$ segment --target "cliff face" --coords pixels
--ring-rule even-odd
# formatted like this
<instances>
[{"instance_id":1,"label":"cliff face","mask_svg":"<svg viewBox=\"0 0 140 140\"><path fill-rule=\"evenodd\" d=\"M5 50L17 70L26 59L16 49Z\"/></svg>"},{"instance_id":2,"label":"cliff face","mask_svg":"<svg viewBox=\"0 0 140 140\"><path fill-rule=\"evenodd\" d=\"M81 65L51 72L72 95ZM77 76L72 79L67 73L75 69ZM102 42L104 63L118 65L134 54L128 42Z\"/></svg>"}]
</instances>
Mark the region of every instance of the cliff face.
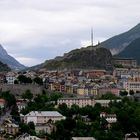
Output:
<instances>
[{"instance_id":1,"label":"cliff face","mask_svg":"<svg viewBox=\"0 0 140 140\"><path fill-rule=\"evenodd\" d=\"M8 66L7 64L3 64L0 60L0 72L9 71L11 70Z\"/></svg>"},{"instance_id":2,"label":"cliff face","mask_svg":"<svg viewBox=\"0 0 140 140\"><path fill-rule=\"evenodd\" d=\"M26 67L18 62L16 59L9 55L8 54L6 50L1 46L3 45L0 45L0 60L2 63L6 64L12 69L18 69L19 70L27 68Z\"/></svg>"},{"instance_id":3,"label":"cliff face","mask_svg":"<svg viewBox=\"0 0 140 140\"><path fill-rule=\"evenodd\" d=\"M104 48L94 48L90 47L90 49L77 49L70 52L66 54L62 57L56 57L56 59L49 60L44 63L43 66L44 67L50 70L61 69L66 69L64 68L71 69L76 69L74 68L81 69L86 69L95 68L102 69L106 69L111 66L112 66L112 55L110 51L108 49Z\"/></svg>"},{"instance_id":4,"label":"cliff face","mask_svg":"<svg viewBox=\"0 0 140 140\"><path fill-rule=\"evenodd\" d=\"M120 57L129 58L133 58L137 60L137 61L140 66L140 38L139 38L135 40L131 43L129 43L131 44L127 46L122 52L117 55Z\"/></svg>"},{"instance_id":5,"label":"cliff face","mask_svg":"<svg viewBox=\"0 0 140 140\"><path fill-rule=\"evenodd\" d=\"M118 54L126 48L130 43L138 38L140 38L140 24L137 24L136 26L126 32L123 33L115 36L101 43L101 46L107 48L111 50L109 51L111 51L113 55L117 55Z\"/></svg>"}]
</instances>

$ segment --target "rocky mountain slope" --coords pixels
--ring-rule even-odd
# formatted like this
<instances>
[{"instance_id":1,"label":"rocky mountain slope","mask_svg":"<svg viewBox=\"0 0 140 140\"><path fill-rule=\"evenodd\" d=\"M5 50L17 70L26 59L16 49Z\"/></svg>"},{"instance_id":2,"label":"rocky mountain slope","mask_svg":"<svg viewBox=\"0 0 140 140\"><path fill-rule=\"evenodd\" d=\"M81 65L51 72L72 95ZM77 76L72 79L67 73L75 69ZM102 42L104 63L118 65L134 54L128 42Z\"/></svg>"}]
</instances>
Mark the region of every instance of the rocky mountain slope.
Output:
<instances>
[{"instance_id":1,"label":"rocky mountain slope","mask_svg":"<svg viewBox=\"0 0 140 140\"><path fill-rule=\"evenodd\" d=\"M8 66L7 64L3 64L0 60L0 72L5 72L6 70L6 72L11 70Z\"/></svg>"},{"instance_id":2,"label":"rocky mountain slope","mask_svg":"<svg viewBox=\"0 0 140 140\"><path fill-rule=\"evenodd\" d=\"M131 42L140 37L140 24L137 25L128 31L119 35L113 37L101 43L100 45L103 47L110 49L110 50L114 56L114 54L117 54L124 50Z\"/></svg>"},{"instance_id":3,"label":"rocky mountain slope","mask_svg":"<svg viewBox=\"0 0 140 140\"><path fill-rule=\"evenodd\" d=\"M3 63L8 65L11 69L15 69L20 70L26 68L25 66L19 63L16 59L9 55L8 54L4 48L3 49L2 45L0 45L0 61Z\"/></svg>"},{"instance_id":4,"label":"rocky mountain slope","mask_svg":"<svg viewBox=\"0 0 140 140\"><path fill-rule=\"evenodd\" d=\"M126 47L123 51L118 54L119 57L132 58L136 59L139 65L140 65L140 38L139 38L135 40Z\"/></svg>"}]
</instances>

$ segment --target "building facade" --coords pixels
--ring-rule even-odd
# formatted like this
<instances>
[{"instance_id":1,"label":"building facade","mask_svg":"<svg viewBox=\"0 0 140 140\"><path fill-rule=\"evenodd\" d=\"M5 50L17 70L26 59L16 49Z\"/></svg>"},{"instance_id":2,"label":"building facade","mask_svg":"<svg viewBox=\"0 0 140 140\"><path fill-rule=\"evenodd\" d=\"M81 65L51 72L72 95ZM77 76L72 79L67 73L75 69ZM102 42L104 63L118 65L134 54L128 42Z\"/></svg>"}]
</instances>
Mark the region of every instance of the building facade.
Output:
<instances>
[{"instance_id":1,"label":"building facade","mask_svg":"<svg viewBox=\"0 0 140 140\"><path fill-rule=\"evenodd\" d=\"M59 105L64 103L69 107L70 107L75 104L76 105L78 105L80 107L84 107L88 105L93 106L95 105L95 100L87 97L78 97L80 98L76 97L78 98L64 98L58 99L57 104Z\"/></svg>"},{"instance_id":2,"label":"building facade","mask_svg":"<svg viewBox=\"0 0 140 140\"><path fill-rule=\"evenodd\" d=\"M128 93L131 89L132 90L135 92L140 92L140 82L125 82L123 83L123 87Z\"/></svg>"},{"instance_id":3,"label":"building facade","mask_svg":"<svg viewBox=\"0 0 140 140\"><path fill-rule=\"evenodd\" d=\"M46 123L50 120L53 122L55 122L66 118L58 112L56 111L31 111L31 112L24 116L24 122L28 124L30 122L34 122L35 125L41 124L45 124Z\"/></svg>"}]
</instances>

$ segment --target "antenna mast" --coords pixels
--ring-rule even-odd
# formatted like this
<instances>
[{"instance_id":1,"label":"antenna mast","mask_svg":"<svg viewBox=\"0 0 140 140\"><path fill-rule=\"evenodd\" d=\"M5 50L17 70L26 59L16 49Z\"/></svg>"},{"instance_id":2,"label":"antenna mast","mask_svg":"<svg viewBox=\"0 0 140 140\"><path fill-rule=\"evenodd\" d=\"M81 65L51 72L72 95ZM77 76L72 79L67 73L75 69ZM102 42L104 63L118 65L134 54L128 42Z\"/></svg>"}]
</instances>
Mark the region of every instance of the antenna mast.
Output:
<instances>
[{"instance_id":1,"label":"antenna mast","mask_svg":"<svg viewBox=\"0 0 140 140\"><path fill-rule=\"evenodd\" d=\"M91 46L93 46L93 28L91 28Z\"/></svg>"}]
</instances>

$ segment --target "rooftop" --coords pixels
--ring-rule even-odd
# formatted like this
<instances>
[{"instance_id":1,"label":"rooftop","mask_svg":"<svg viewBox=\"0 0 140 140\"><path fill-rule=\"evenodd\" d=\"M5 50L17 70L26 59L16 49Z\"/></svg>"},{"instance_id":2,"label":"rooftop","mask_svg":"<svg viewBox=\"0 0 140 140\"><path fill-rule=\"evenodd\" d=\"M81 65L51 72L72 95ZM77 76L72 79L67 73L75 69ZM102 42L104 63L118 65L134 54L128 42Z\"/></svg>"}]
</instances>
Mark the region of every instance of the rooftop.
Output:
<instances>
[{"instance_id":1,"label":"rooftop","mask_svg":"<svg viewBox=\"0 0 140 140\"><path fill-rule=\"evenodd\" d=\"M95 140L95 138L91 137L72 137L72 140Z\"/></svg>"},{"instance_id":2,"label":"rooftop","mask_svg":"<svg viewBox=\"0 0 140 140\"><path fill-rule=\"evenodd\" d=\"M55 111L32 111L26 115L24 116L49 116L47 117L52 116L62 117L62 116L59 112Z\"/></svg>"}]
</instances>

